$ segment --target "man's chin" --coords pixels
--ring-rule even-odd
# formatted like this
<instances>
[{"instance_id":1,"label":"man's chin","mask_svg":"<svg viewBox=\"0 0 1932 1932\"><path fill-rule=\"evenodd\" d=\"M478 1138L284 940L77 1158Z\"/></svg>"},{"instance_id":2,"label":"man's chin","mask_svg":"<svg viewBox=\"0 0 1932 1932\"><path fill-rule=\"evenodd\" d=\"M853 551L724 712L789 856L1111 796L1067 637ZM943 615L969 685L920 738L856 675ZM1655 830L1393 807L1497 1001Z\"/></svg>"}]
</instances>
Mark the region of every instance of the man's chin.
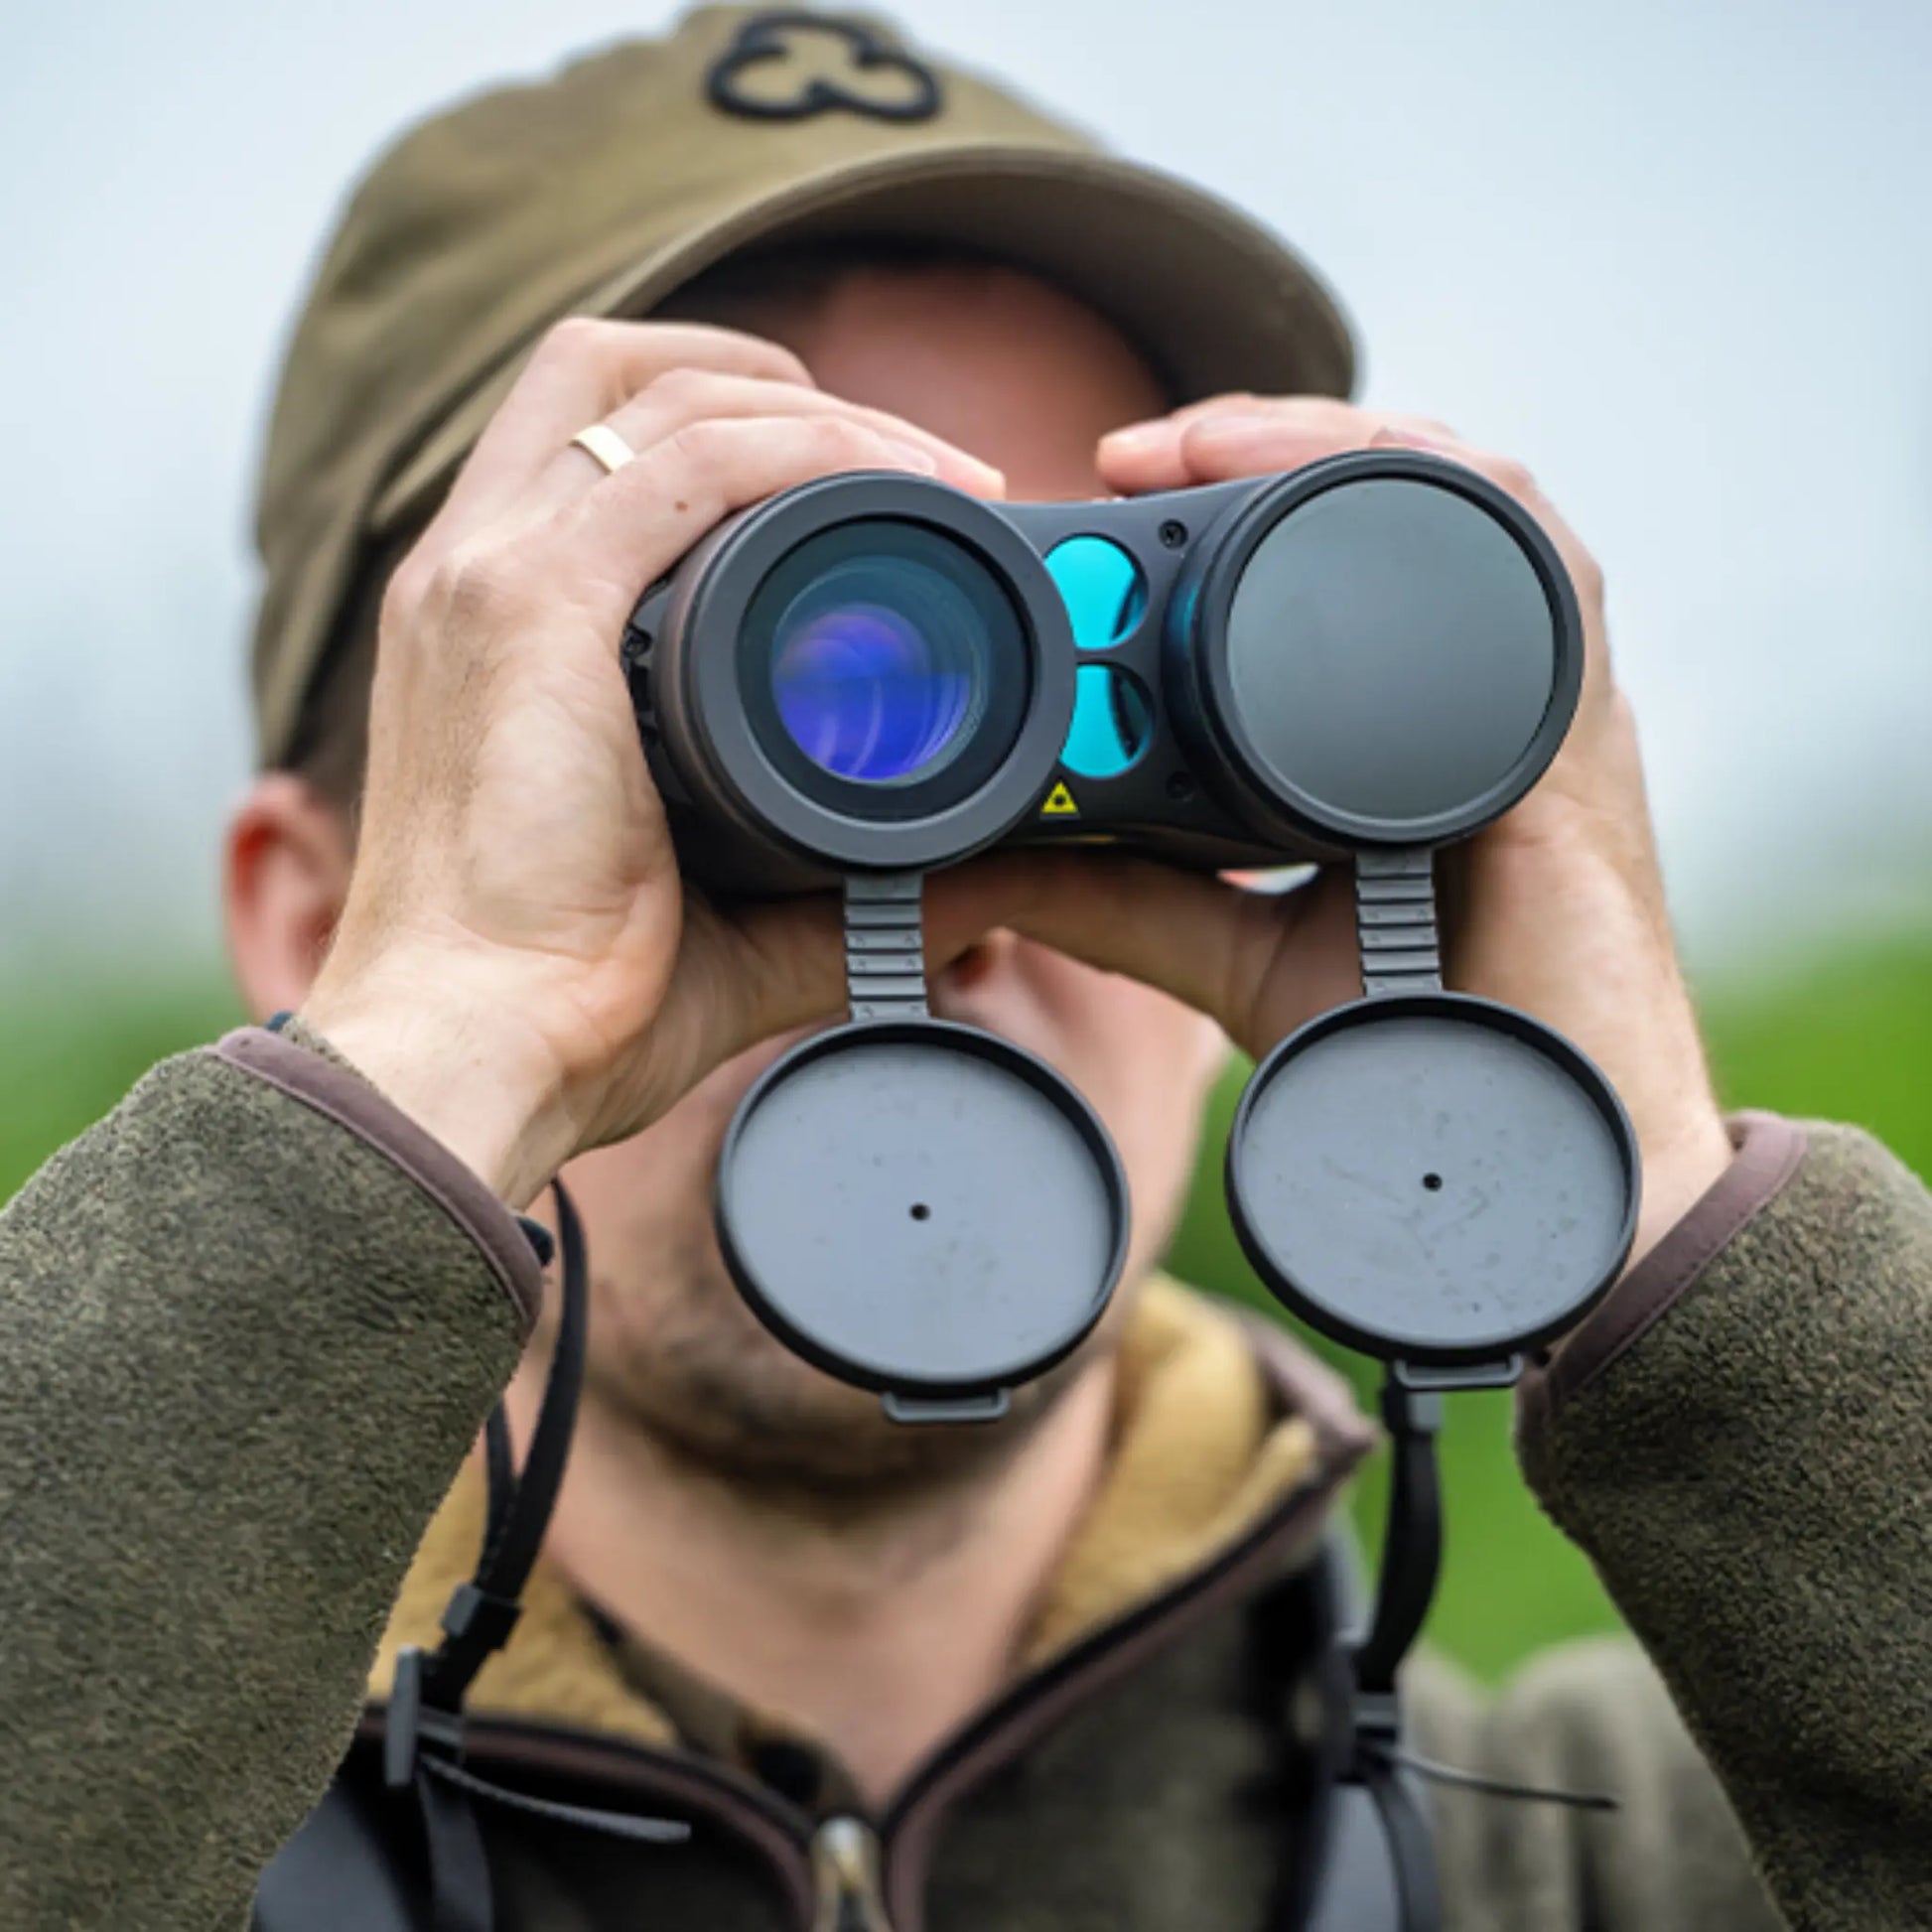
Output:
<instances>
[{"instance_id":1,"label":"man's chin","mask_svg":"<svg viewBox=\"0 0 1932 1932\"><path fill-rule=\"evenodd\" d=\"M1005 1459L1025 1441L1092 1358L1093 1341L1047 1375L1015 1392L1009 1414L1001 1423L968 1427L910 1427L887 1420L879 1395L841 1383L793 1354L757 1321L718 1263L701 1286L689 1283L676 1311L654 1306L647 1336L632 1330L630 1347L615 1360L593 1342L589 1378L591 1396L691 1467L732 1482L807 1502L813 1496L833 1501L843 1510L887 1501L906 1491L951 1483Z\"/></svg>"},{"instance_id":2,"label":"man's chin","mask_svg":"<svg viewBox=\"0 0 1932 1932\"><path fill-rule=\"evenodd\" d=\"M680 1241L652 1240L653 1280L630 1282L614 1270L597 1270L588 1376L591 1396L614 1418L644 1431L670 1454L724 1479L794 1496L835 1498L842 1511L916 1488L949 1482L1002 1460L1027 1440L1082 1369L1111 1348L1116 1325L1112 1318L1059 1368L1014 1392L1009 1414L1001 1423L968 1427L908 1426L888 1421L878 1395L843 1384L790 1352L758 1319L731 1282L707 1215L680 1222ZM720 1066L648 1134L676 1133L681 1163L710 1173L744 1095L787 1050L843 1022L835 1015L762 1041ZM1008 1015L980 1010L969 973L936 975L932 1006L941 1016L982 1027Z\"/></svg>"}]
</instances>

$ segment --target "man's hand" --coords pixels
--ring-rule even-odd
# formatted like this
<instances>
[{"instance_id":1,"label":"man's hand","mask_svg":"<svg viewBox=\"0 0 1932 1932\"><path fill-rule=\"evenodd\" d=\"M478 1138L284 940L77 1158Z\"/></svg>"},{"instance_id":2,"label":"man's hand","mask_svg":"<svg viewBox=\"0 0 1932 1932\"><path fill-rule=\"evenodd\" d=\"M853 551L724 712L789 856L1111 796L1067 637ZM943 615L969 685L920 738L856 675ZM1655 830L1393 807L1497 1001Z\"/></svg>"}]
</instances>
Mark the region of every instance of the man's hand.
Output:
<instances>
[{"instance_id":1,"label":"man's hand","mask_svg":"<svg viewBox=\"0 0 1932 1932\"><path fill-rule=\"evenodd\" d=\"M641 1129L732 1052L836 1009L843 995L837 917L824 899L765 906L731 918L682 890L661 805L648 775L617 652L638 595L727 513L821 475L853 469L911 469L984 495L1002 489L998 473L904 421L823 395L788 350L726 330L572 320L553 330L484 433L435 522L392 579L382 612L358 848L345 909L302 1016L518 1207L574 1153ZM611 476L569 439L604 420L638 454ZM939 934L941 958L977 935Z\"/></svg>"},{"instance_id":2,"label":"man's hand","mask_svg":"<svg viewBox=\"0 0 1932 1932\"><path fill-rule=\"evenodd\" d=\"M1645 1252L1721 1173L1731 1157L1670 930L1632 718L1611 677L1599 569L1520 465L1468 446L1433 421L1375 414L1327 400L1225 396L1111 435L1099 447L1101 476L1127 495L1289 470L1353 449L1391 445L1431 450L1469 466L1524 503L1557 544L1577 588L1587 630L1587 667L1576 721L1560 755L1536 789L1499 822L1446 856L1442 868L1449 983L1525 1010L1572 1038L1603 1068L1628 1107L1644 1153L1644 1201L1635 1254ZM1339 867L1302 892L1277 900L1136 861L1098 867L1088 855L1065 855L1051 879L1018 880L1029 909L1009 916L1025 931L1087 959L1163 986L1218 1019L1242 1047L1258 1056L1312 1015L1360 994L1351 879Z\"/></svg>"}]
</instances>

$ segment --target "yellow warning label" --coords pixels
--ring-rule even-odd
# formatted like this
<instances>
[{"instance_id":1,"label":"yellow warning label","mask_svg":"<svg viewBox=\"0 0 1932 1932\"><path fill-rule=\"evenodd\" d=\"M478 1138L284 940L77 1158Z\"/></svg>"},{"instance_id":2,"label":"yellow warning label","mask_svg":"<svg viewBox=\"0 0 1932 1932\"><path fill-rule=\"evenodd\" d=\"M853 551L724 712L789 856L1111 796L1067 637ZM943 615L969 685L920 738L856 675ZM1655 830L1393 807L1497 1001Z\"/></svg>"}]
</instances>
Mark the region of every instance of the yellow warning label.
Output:
<instances>
[{"instance_id":1,"label":"yellow warning label","mask_svg":"<svg viewBox=\"0 0 1932 1932\"><path fill-rule=\"evenodd\" d=\"M1041 808L1040 816L1073 816L1078 814L1079 808L1066 784L1062 781L1056 784Z\"/></svg>"}]
</instances>

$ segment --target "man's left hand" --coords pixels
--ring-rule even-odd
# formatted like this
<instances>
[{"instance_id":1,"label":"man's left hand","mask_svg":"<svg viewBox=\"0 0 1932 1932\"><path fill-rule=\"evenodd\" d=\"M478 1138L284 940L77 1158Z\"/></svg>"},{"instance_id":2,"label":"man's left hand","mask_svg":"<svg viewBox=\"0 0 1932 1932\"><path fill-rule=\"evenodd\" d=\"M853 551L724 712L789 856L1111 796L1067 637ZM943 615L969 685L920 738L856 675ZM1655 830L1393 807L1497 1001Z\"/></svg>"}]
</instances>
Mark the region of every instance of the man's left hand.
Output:
<instances>
[{"instance_id":1,"label":"man's left hand","mask_svg":"<svg viewBox=\"0 0 1932 1932\"><path fill-rule=\"evenodd\" d=\"M1523 1009L1575 1041L1602 1067L1627 1106L1642 1146L1645 1196L1633 1260L1654 1244L1723 1172L1731 1155L1670 928L1632 716L1611 674L1600 570L1520 464L1467 445L1439 424L1318 399L1222 396L1107 437L1098 448L1101 479L1121 494L1137 494L1292 470L1354 449L1394 446L1428 450L1468 466L1523 503L1553 538L1576 586L1586 627L1587 665L1576 721L1558 758L1533 791L1499 821L1443 857L1446 973L1450 986ZM1096 866L1089 855L1068 855L1030 882L1015 928L1090 961L1163 987L1216 1018L1240 1046L1258 1056L1314 1014L1360 994L1351 875L1337 867L1301 892L1273 898L1136 859Z\"/></svg>"}]
</instances>

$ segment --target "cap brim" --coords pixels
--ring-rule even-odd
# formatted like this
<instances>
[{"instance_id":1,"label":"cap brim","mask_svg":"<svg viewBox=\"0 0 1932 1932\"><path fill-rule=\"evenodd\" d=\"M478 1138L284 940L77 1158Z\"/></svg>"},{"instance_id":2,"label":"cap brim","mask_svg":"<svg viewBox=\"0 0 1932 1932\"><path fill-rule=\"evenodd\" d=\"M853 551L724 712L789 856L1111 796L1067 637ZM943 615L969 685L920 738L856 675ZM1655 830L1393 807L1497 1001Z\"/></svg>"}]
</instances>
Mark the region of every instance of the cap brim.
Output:
<instances>
[{"instance_id":1,"label":"cap brim","mask_svg":"<svg viewBox=\"0 0 1932 1932\"><path fill-rule=\"evenodd\" d=\"M574 315L642 316L704 270L741 251L796 242L873 239L955 245L1031 270L1090 304L1125 333L1163 375L1178 403L1226 390L1348 396L1357 364L1351 331L1337 302L1318 276L1282 239L1226 203L1169 175L1104 154L977 141L902 151L822 171L759 199L739 200L570 305ZM527 352L528 344L453 407L383 490L370 513L374 530L392 529L446 483L502 398Z\"/></svg>"}]
</instances>

